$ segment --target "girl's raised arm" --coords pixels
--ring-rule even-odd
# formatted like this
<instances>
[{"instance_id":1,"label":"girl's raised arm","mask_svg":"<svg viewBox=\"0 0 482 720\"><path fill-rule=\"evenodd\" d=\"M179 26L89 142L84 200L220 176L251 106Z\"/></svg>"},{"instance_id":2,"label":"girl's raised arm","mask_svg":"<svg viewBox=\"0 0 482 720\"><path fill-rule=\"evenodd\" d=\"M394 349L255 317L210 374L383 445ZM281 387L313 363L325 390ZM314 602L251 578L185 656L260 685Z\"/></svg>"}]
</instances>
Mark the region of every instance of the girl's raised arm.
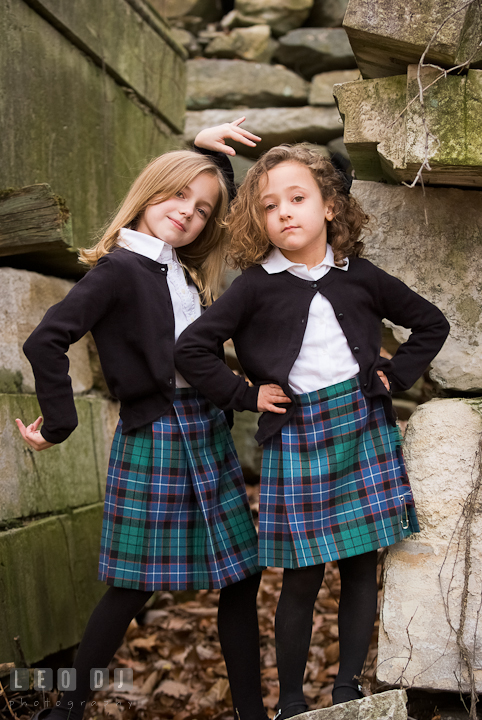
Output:
<instances>
[{"instance_id":1,"label":"girl's raised arm","mask_svg":"<svg viewBox=\"0 0 482 720\"><path fill-rule=\"evenodd\" d=\"M225 139L231 139L250 147L256 147L256 143L262 139L239 126L247 119L241 116L235 121L204 129L197 134L194 143L196 147L224 153L232 156L236 156L236 151L225 143Z\"/></svg>"}]
</instances>

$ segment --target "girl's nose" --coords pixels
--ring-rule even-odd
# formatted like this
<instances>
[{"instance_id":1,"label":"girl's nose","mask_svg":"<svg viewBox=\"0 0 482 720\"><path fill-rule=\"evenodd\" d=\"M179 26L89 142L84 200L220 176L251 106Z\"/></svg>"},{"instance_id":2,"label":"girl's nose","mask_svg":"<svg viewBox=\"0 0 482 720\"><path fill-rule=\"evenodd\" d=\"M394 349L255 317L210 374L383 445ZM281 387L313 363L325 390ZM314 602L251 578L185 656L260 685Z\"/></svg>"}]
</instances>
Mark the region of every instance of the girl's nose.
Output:
<instances>
[{"instance_id":1,"label":"girl's nose","mask_svg":"<svg viewBox=\"0 0 482 720\"><path fill-rule=\"evenodd\" d=\"M191 218L194 212L194 206L188 203L187 203L180 208L180 213L186 217L187 218Z\"/></svg>"},{"instance_id":2,"label":"girl's nose","mask_svg":"<svg viewBox=\"0 0 482 720\"><path fill-rule=\"evenodd\" d=\"M279 205L279 213L280 219L285 219L283 218L291 217L291 209L289 205L284 203Z\"/></svg>"}]
</instances>

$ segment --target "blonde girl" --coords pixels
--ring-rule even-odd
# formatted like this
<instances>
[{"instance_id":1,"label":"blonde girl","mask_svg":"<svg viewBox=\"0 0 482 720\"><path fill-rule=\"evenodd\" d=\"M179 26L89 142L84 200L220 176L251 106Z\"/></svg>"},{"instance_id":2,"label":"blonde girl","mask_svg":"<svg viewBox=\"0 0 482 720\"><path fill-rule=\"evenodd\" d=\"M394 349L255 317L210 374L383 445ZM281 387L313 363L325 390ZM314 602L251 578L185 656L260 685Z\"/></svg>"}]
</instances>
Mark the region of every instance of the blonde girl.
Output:
<instances>
[{"instance_id":1,"label":"blonde girl","mask_svg":"<svg viewBox=\"0 0 482 720\"><path fill-rule=\"evenodd\" d=\"M19 429L28 445L39 451L66 440L78 423L68 370L67 349L87 332L92 331L109 391L120 401L120 418L114 437L108 471L98 577L110 586L90 618L75 660L77 687L65 693L57 708L43 708L35 718L80 720L89 694L91 669L108 667L131 619L139 612L154 590L221 588L220 613L220 637L227 654L230 677L253 683L258 692L255 701L237 700L241 719L266 719L261 699L256 595L260 577L257 561L257 540L240 469L224 413L194 390L174 368L174 340L212 301L220 279L224 249L222 223L228 204L228 190L232 188L232 174L226 154L236 154L224 144L227 137L252 146L260 139L239 127L243 119L201 132L195 140L200 152L174 151L153 160L136 179L106 233L95 247L81 251L81 259L91 268L60 303L51 308L23 347L35 373L36 389L43 416L27 427L17 419ZM249 662L238 662L237 647L242 643Z\"/></svg>"},{"instance_id":2,"label":"blonde girl","mask_svg":"<svg viewBox=\"0 0 482 720\"><path fill-rule=\"evenodd\" d=\"M411 387L440 349L448 332L448 323L437 308L396 279L360 257L363 246L360 236L368 218L349 192L349 184L327 159L305 146L278 146L267 152L249 172L228 217L233 264L244 271L214 305L181 335L176 354L177 367L190 382L220 407L227 409L261 411L257 440L264 444L259 513L259 565L285 568L275 627L280 694L278 718L284 720L308 709L302 686L311 637L313 606L323 579L325 562L337 560L341 577L339 616L340 667L333 688L333 704L361 698L358 682L373 629L377 599L377 549L400 541L418 529L411 490L405 471L390 393ZM389 361L380 356L382 318L412 329L410 337ZM235 375L215 357L215 348L232 336L239 360L252 384Z\"/></svg>"}]
</instances>

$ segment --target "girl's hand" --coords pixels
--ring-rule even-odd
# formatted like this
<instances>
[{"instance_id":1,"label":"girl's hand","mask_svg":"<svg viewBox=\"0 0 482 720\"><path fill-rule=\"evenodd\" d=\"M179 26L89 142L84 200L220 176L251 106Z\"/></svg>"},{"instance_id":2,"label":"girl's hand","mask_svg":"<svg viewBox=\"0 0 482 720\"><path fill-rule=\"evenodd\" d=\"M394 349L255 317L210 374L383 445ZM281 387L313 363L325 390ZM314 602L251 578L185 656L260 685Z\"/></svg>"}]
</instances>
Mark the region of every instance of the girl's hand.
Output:
<instances>
[{"instance_id":1,"label":"girl's hand","mask_svg":"<svg viewBox=\"0 0 482 720\"><path fill-rule=\"evenodd\" d=\"M263 411L268 411L280 414L286 413L286 408L277 407L274 403L291 403L291 399L287 397L281 387L275 384L266 384L260 386L258 396L258 411L265 412Z\"/></svg>"},{"instance_id":2,"label":"girl's hand","mask_svg":"<svg viewBox=\"0 0 482 720\"><path fill-rule=\"evenodd\" d=\"M379 370L378 369L377 373L384 385L386 389L390 392L391 390L389 381L387 377L383 371Z\"/></svg>"},{"instance_id":3,"label":"girl's hand","mask_svg":"<svg viewBox=\"0 0 482 720\"><path fill-rule=\"evenodd\" d=\"M38 417L35 422L26 427L20 419L16 419L16 423L23 438L30 447L37 451L40 451L51 447L55 444L45 440L38 429L42 421L43 417Z\"/></svg>"},{"instance_id":4,"label":"girl's hand","mask_svg":"<svg viewBox=\"0 0 482 720\"><path fill-rule=\"evenodd\" d=\"M256 147L256 142L260 142L261 138L238 126L245 121L246 117L242 117L230 123L226 123L200 131L195 138L194 144L198 147L210 150L219 151L232 156L236 155L235 150L229 146L225 144L225 139L229 138L235 141L251 147Z\"/></svg>"}]
</instances>

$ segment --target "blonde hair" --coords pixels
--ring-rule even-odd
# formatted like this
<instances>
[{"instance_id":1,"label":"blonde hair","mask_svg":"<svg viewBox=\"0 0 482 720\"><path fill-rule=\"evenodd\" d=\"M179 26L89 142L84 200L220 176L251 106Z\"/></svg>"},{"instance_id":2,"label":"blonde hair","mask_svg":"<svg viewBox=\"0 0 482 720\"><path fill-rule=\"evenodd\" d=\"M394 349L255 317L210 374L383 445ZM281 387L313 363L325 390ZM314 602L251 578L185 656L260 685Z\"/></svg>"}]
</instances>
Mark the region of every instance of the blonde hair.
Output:
<instances>
[{"instance_id":1,"label":"blonde hair","mask_svg":"<svg viewBox=\"0 0 482 720\"><path fill-rule=\"evenodd\" d=\"M228 193L222 172L211 158L192 151L172 151L154 159L140 174L134 182L112 221L99 241L91 248L80 249L80 261L92 268L101 258L115 249L121 227L136 228L141 217L148 205L169 199L188 185L203 172L218 178L219 188L219 195L215 206L203 229L193 242L175 250L178 258L191 275L199 290L203 304L207 305L211 304L213 295L217 293L224 263L225 243L225 233L223 222L228 206Z\"/></svg>"},{"instance_id":2,"label":"blonde hair","mask_svg":"<svg viewBox=\"0 0 482 720\"><path fill-rule=\"evenodd\" d=\"M273 248L267 233L265 211L260 199L261 193L260 187L262 178L266 178L268 171L283 162L296 162L308 167L319 188L324 202L333 206L333 219L327 223L328 241L333 249L336 266L343 266L345 257L361 254L364 244L359 238L363 227L368 223L369 218L354 197L347 192L341 173L318 151L304 144L276 146L265 153L248 172L228 215L225 224L230 234L231 241L228 253L228 264L235 268L245 269L250 266L263 263Z\"/></svg>"}]
</instances>

